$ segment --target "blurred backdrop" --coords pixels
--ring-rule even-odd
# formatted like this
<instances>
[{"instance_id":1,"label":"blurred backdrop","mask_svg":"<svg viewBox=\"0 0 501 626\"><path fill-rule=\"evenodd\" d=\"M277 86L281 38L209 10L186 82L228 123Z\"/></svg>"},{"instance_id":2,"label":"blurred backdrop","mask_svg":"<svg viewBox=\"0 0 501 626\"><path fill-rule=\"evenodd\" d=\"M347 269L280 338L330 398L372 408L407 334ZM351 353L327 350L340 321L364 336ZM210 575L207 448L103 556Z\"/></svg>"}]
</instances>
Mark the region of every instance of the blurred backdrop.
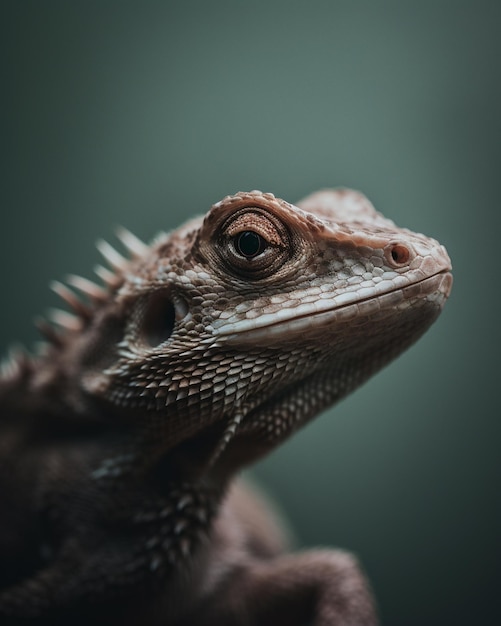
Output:
<instances>
[{"instance_id":1,"label":"blurred backdrop","mask_svg":"<svg viewBox=\"0 0 501 626\"><path fill-rule=\"evenodd\" d=\"M380 211L403 226L432 235L446 245L453 260L456 285L441 318L416 346L333 410L323 415L251 472L282 507L300 546L338 545L357 553L370 574L386 626L493 624L499 619L500 437L499 412L499 232L501 3L481 1L238 1L144 2L4 0L1 4L2 98L0 265L1 291L0 347L3 353L14 340L30 345L37 339L31 319L58 302L46 285L70 272L90 277L98 256L93 243L99 237L113 238L114 227L121 223L146 240L200 212L228 193L259 188L293 201L322 186L350 186L364 191Z\"/></svg>"}]
</instances>

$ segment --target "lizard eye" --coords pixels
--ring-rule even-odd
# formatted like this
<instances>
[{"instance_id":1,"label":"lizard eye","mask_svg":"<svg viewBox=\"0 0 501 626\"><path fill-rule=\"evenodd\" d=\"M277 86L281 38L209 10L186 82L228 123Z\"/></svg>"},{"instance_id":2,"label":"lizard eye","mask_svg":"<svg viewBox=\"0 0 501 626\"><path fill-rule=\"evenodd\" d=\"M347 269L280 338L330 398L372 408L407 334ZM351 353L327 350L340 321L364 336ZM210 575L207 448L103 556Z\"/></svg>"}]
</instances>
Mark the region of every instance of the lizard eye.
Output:
<instances>
[{"instance_id":1,"label":"lizard eye","mask_svg":"<svg viewBox=\"0 0 501 626\"><path fill-rule=\"evenodd\" d=\"M240 277L257 280L266 278L274 274L290 257L292 250L289 232L281 221L274 215L257 207L244 208L230 216L223 224L217 242L217 249L229 270Z\"/></svg>"},{"instance_id":2,"label":"lizard eye","mask_svg":"<svg viewBox=\"0 0 501 626\"><path fill-rule=\"evenodd\" d=\"M253 231L244 231L236 236L234 240L234 245L237 253L246 258L254 258L263 252L268 245L267 241L259 234Z\"/></svg>"}]
</instances>

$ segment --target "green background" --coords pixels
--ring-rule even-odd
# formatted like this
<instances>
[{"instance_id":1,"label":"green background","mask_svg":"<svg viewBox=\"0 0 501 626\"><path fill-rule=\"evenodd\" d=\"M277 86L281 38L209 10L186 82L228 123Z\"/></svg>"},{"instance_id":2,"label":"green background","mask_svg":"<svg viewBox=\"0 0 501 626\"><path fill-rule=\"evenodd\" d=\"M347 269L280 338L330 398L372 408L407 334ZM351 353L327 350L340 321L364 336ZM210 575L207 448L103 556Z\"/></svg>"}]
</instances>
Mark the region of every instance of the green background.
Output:
<instances>
[{"instance_id":1,"label":"green background","mask_svg":"<svg viewBox=\"0 0 501 626\"><path fill-rule=\"evenodd\" d=\"M1 304L0 345L3 352L15 339L31 345L36 339L32 318L58 302L46 285L70 272L89 276L98 258L93 241L103 236L113 240L113 228L121 223L145 239L200 212L229 192L259 188L293 201L320 187L342 185L363 190L382 212L399 224L435 237L447 246L454 264L455 286L441 318L416 346L333 410L321 416L252 472L281 505L301 546L336 545L357 552L371 577L386 626L501 624L499 601L500 458L499 391L499 232L501 3L476 1L174 2L2 1L0 11L2 58L2 163L0 256Z\"/></svg>"}]
</instances>

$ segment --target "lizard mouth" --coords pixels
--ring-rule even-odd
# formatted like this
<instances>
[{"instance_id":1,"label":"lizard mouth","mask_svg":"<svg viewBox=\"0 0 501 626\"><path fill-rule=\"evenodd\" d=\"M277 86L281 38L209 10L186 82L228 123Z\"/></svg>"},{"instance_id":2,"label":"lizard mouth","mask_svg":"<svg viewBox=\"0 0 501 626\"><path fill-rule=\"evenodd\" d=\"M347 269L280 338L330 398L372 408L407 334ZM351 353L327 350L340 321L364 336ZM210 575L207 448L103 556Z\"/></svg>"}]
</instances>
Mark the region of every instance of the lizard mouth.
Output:
<instances>
[{"instance_id":1,"label":"lizard mouth","mask_svg":"<svg viewBox=\"0 0 501 626\"><path fill-rule=\"evenodd\" d=\"M306 333L313 328L317 329L333 322L352 319L354 315L368 314L376 310L386 310L404 306L412 300L427 300L442 308L450 292L452 285L451 267L442 270L420 280L384 289L378 290L376 285L371 294L361 298L355 292L342 294L336 301L328 300L321 300L311 303L299 305L295 309L285 308L272 313L268 313L254 319L247 319L230 322L226 321L214 330L214 334L228 343L247 341L278 339L288 336Z\"/></svg>"}]
</instances>

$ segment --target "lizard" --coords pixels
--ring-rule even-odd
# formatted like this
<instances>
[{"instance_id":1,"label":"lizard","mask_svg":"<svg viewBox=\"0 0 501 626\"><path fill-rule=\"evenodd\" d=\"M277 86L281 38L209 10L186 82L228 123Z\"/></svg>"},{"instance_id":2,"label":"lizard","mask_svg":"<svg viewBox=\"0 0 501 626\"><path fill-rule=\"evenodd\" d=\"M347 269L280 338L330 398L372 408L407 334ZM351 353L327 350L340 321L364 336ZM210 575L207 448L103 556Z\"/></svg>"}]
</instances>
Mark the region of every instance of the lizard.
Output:
<instances>
[{"instance_id":1,"label":"lizard","mask_svg":"<svg viewBox=\"0 0 501 626\"><path fill-rule=\"evenodd\" d=\"M294 205L265 192L239 192L214 204L204 217L194 218L169 234L160 234L148 246L124 228L117 233L127 253L121 253L102 240L98 245L109 267L97 266L100 284L75 275L51 285L71 309L54 311L49 321L38 321L46 342L36 356L18 350L5 361L0 380L0 624L19 624L222 625L314 624L318 626L372 626L378 621L372 590L355 556L340 549L315 549L290 553L279 524L264 500L238 477L240 471L275 448L319 413L351 392L414 343L437 318L452 288L451 262L444 247L435 240L396 226L358 192L342 188L317 191Z\"/></svg>"}]
</instances>

